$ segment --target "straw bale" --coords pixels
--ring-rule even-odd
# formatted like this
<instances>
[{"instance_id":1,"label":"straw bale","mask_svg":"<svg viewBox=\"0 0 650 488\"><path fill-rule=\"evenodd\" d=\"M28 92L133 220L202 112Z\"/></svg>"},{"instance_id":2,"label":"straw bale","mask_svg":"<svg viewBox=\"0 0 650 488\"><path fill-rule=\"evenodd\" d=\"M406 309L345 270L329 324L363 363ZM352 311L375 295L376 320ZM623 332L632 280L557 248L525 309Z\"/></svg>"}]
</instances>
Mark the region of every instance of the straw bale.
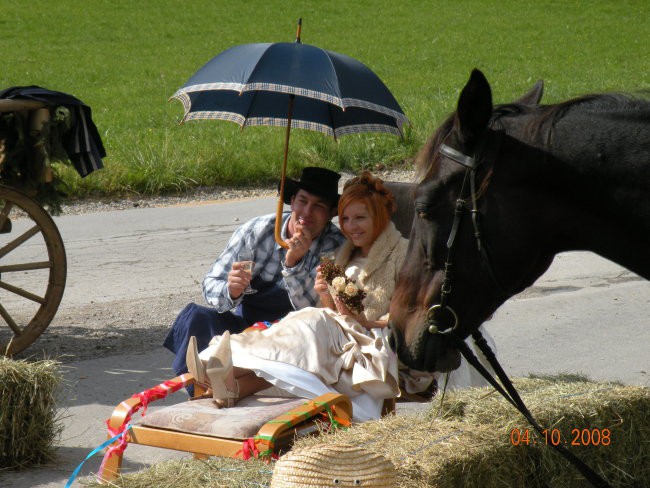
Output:
<instances>
[{"instance_id":1,"label":"straw bale","mask_svg":"<svg viewBox=\"0 0 650 488\"><path fill-rule=\"evenodd\" d=\"M169 461L157 464L146 470L128 474L124 473L117 479L111 482L109 486L113 488L150 488L154 487L203 488L253 488L268 487L271 481L272 465L253 459L247 461L225 458L212 458L208 461L190 459L182 461ZM84 486L106 488L107 484L103 484L94 478L86 478L79 481Z\"/></svg>"},{"instance_id":2,"label":"straw bale","mask_svg":"<svg viewBox=\"0 0 650 488\"><path fill-rule=\"evenodd\" d=\"M32 362L16 361L0 356L0 469L20 469L49 462L54 458L54 443L62 431L62 426L56 412L56 390L62 379L58 361L46 360Z\"/></svg>"},{"instance_id":3,"label":"straw bale","mask_svg":"<svg viewBox=\"0 0 650 488\"><path fill-rule=\"evenodd\" d=\"M393 416L320 435L297 440L292 452L322 444L344 444L356 446L376 452L391 461L397 470L397 488L452 487L478 487L493 488L507 486L546 487L550 486L583 487L588 485L578 472L557 453L545 445L519 413L489 388L461 390L446 395L441 411L440 398L435 398L427 415ZM572 441L571 429L597 429L601 434L606 427L611 432L609 445L566 446L615 486L644 487L650 478L650 388L583 381L565 381L553 379L518 379L514 381L525 402L542 425L560 431L562 441ZM155 486L199 488L216 486L249 487L270 486L273 465L226 459L212 459L207 462L190 461L165 463L136 474L125 476L115 485L124 488L141 488ZM513 445L510 436L512 429L529 430L530 445Z\"/></svg>"},{"instance_id":4,"label":"straw bale","mask_svg":"<svg viewBox=\"0 0 650 488\"><path fill-rule=\"evenodd\" d=\"M491 388L466 389L447 394L442 408L438 400L433 400L429 413L421 417L389 417L316 438L298 440L294 449L320 442L346 442L374 448L393 462L398 470L400 487L434 486L438 487L555 486L585 486L584 478L556 452L545 444L559 438L562 443L615 486L642 486L650 477L650 388L583 381L558 381L538 379L516 379L514 383L523 399L540 424L549 429L547 439L536 435L523 416ZM510 434L514 428L523 437L527 428L530 442L514 445ZM583 445L571 446L576 436ZM608 445L601 445L608 431ZM594 446L594 439L599 436L600 444Z\"/></svg>"}]
</instances>

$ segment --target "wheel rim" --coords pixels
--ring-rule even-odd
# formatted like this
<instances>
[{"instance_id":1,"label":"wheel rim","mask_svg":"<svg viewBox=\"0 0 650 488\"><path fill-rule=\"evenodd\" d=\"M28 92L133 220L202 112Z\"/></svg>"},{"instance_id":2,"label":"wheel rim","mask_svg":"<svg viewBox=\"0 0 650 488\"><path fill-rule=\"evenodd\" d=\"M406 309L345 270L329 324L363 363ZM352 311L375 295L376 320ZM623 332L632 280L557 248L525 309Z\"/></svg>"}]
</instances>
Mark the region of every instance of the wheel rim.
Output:
<instances>
[{"instance_id":1,"label":"wheel rim","mask_svg":"<svg viewBox=\"0 0 650 488\"><path fill-rule=\"evenodd\" d=\"M67 266L64 245L57 227L48 213L34 200L19 191L0 185L0 354L11 356L23 350L34 342L47 327L54 317L62 298L66 280Z\"/></svg>"}]
</instances>

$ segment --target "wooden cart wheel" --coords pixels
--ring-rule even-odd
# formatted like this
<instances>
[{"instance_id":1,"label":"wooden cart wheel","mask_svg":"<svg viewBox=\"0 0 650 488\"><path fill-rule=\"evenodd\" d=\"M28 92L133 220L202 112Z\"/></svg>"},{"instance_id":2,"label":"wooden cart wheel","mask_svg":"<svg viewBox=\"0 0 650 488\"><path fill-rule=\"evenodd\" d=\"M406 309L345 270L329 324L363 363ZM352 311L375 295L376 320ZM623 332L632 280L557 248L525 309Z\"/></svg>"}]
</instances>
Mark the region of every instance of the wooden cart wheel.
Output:
<instances>
[{"instance_id":1,"label":"wooden cart wheel","mask_svg":"<svg viewBox=\"0 0 650 488\"><path fill-rule=\"evenodd\" d=\"M23 350L34 342L47 327L55 316L63 295L66 280L67 266L65 251L62 239L54 221L41 205L20 191L0 185L0 354L11 356Z\"/></svg>"}]
</instances>

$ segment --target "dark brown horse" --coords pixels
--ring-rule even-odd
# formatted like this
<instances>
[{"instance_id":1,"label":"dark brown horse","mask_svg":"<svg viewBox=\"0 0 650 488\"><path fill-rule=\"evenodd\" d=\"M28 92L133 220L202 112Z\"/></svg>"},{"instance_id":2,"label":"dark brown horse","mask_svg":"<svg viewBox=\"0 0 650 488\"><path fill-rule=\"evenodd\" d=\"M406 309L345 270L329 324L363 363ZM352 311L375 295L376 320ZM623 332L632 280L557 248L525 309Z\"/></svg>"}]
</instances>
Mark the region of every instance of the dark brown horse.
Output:
<instances>
[{"instance_id":1,"label":"dark brown horse","mask_svg":"<svg viewBox=\"0 0 650 488\"><path fill-rule=\"evenodd\" d=\"M650 280L650 103L646 100L619 94L590 95L553 105L532 104L530 96L511 104L493 107L490 87L482 72L474 70L459 99L457 109L432 136L418 156L419 183L415 192L415 218L412 226L408 256L391 303L392 346L404 363L418 370L447 371L457 368L461 359L454 345L477 329L502 303L531 285L547 270L557 253L572 250L590 250Z\"/></svg>"}]
</instances>

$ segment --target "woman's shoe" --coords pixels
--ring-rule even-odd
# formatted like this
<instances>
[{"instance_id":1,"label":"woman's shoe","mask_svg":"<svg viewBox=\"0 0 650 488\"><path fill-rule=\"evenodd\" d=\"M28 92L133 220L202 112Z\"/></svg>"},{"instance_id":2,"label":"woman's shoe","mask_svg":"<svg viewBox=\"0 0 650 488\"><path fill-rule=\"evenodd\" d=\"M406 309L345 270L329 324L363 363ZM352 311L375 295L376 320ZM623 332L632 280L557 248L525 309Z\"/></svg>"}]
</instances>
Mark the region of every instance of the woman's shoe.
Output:
<instances>
[{"instance_id":1,"label":"woman's shoe","mask_svg":"<svg viewBox=\"0 0 650 488\"><path fill-rule=\"evenodd\" d=\"M230 344L230 335L227 330L222 336L214 352L208 360L206 368L206 372L212 391L214 402L218 408L229 407L234 406L239 396L239 386L234 376L233 369L232 356ZM228 383L234 386L235 392L228 388Z\"/></svg>"},{"instance_id":2,"label":"woman's shoe","mask_svg":"<svg viewBox=\"0 0 650 488\"><path fill-rule=\"evenodd\" d=\"M189 371L194 377L197 383L206 386L208 381L205 367L199 356L196 338L195 336L191 336L188 342L188 346L186 354L186 363Z\"/></svg>"}]
</instances>

